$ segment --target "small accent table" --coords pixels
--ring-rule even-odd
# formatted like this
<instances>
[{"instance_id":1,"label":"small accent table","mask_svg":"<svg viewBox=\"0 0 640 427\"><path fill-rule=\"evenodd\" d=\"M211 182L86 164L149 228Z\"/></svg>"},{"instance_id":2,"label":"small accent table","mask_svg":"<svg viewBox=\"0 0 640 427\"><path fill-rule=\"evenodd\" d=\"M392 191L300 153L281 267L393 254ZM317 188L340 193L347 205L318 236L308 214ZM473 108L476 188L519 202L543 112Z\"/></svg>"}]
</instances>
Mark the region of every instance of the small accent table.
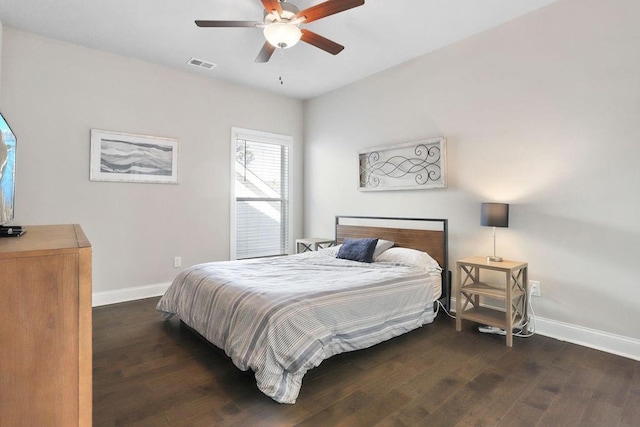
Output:
<instances>
[{"instance_id":1,"label":"small accent table","mask_svg":"<svg viewBox=\"0 0 640 427\"><path fill-rule=\"evenodd\" d=\"M310 251L316 251L319 249L334 246L336 242L332 239L324 238L304 238L296 240L296 253L302 253Z\"/></svg>"},{"instance_id":2,"label":"small accent table","mask_svg":"<svg viewBox=\"0 0 640 427\"><path fill-rule=\"evenodd\" d=\"M513 340L513 326L520 322L524 323L523 332L528 334L528 328L526 322L528 318L528 266L527 262L505 260L501 262L487 261L486 257L470 257L456 262L458 284L456 302L456 330L461 331L462 320L467 319L476 322L504 329L506 333L506 345L512 348ZM493 270L504 274L504 283L491 283L480 280L480 270ZM505 312L481 306L480 301L480 296L505 301Z\"/></svg>"}]
</instances>

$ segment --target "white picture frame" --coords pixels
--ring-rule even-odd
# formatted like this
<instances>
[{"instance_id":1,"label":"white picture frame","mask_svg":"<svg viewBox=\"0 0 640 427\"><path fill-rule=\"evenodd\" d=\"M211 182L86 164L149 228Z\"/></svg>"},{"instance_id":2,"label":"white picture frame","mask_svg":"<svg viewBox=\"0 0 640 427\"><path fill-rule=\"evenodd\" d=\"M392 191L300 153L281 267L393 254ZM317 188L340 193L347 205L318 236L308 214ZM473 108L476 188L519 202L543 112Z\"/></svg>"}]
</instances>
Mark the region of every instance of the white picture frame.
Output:
<instances>
[{"instance_id":1,"label":"white picture frame","mask_svg":"<svg viewBox=\"0 0 640 427\"><path fill-rule=\"evenodd\" d=\"M178 184L178 139L168 138L91 129L90 170L90 181L128 182L139 183L161 183Z\"/></svg>"},{"instance_id":2,"label":"white picture frame","mask_svg":"<svg viewBox=\"0 0 640 427\"><path fill-rule=\"evenodd\" d=\"M359 191L378 191L401 190L431 189L446 188L447 184L446 155L446 139L441 137L427 139L389 146L365 149L359 152Z\"/></svg>"}]
</instances>

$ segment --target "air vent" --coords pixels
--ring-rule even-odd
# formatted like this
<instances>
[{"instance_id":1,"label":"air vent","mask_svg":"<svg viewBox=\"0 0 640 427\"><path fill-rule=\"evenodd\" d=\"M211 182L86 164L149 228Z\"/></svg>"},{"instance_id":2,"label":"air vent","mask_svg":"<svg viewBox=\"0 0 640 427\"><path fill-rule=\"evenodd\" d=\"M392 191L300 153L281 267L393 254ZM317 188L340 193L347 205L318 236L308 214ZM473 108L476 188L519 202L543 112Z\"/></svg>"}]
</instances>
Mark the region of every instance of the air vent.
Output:
<instances>
[{"instance_id":1,"label":"air vent","mask_svg":"<svg viewBox=\"0 0 640 427\"><path fill-rule=\"evenodd\" d=\"M202 60L195 58L190 58L187 63L191 65L209 70L213 69L216 65L216 64Z\"/></svg>"}]
</instances>

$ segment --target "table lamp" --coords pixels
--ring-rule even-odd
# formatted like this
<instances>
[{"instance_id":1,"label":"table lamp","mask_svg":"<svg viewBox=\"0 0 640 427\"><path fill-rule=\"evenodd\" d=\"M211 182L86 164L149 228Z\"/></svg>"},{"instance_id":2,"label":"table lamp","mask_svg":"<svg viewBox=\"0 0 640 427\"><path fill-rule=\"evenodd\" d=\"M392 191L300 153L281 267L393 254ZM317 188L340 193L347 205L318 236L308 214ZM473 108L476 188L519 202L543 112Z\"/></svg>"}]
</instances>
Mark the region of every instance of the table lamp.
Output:
<instances>
[{"instance_id":1,"label":"table lamp","mask_svg":"<svg viewBox=\"0 0 640 427\"><path fill-rule=\"evenodd\" d=\"M496 227L508 227L509 217L509 204L499 203L481 203L481 225L493 227L493 256L487 256L487 261L499 262L503 261L503 258L496 256Z\"/></svg>"}]
</instances>

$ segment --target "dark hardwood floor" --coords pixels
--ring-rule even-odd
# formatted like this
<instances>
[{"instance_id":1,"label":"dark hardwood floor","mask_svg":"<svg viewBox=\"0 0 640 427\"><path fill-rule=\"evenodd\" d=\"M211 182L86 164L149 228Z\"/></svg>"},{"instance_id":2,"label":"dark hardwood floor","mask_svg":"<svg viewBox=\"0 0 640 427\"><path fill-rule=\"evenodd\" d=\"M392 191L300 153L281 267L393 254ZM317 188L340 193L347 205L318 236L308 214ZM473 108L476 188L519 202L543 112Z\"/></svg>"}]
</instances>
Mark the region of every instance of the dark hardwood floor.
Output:
<instances>
[{"instance_id":1,"label":"dark hardwood floor","mask_svg":"<svg viewBox=\"0 0 640 427\"><path fill-rule=\"evenodd\" d=\"M211 346L175 320L165 321L155 310L157 298L94 308L94 426L101 426L323 426L531 426L535 425L564 426L636 426L640 424L640 362L540 336L514 339L514 348L506 348L503 337L482 335L474 329L474 324L465 322L463 332L455 332L455 321L442 314L432 324L368 349L335 356L307 373L296 405L277 404L257 389L252 373L239 371L223 352Z\"/></svg>"}]
</instances>

